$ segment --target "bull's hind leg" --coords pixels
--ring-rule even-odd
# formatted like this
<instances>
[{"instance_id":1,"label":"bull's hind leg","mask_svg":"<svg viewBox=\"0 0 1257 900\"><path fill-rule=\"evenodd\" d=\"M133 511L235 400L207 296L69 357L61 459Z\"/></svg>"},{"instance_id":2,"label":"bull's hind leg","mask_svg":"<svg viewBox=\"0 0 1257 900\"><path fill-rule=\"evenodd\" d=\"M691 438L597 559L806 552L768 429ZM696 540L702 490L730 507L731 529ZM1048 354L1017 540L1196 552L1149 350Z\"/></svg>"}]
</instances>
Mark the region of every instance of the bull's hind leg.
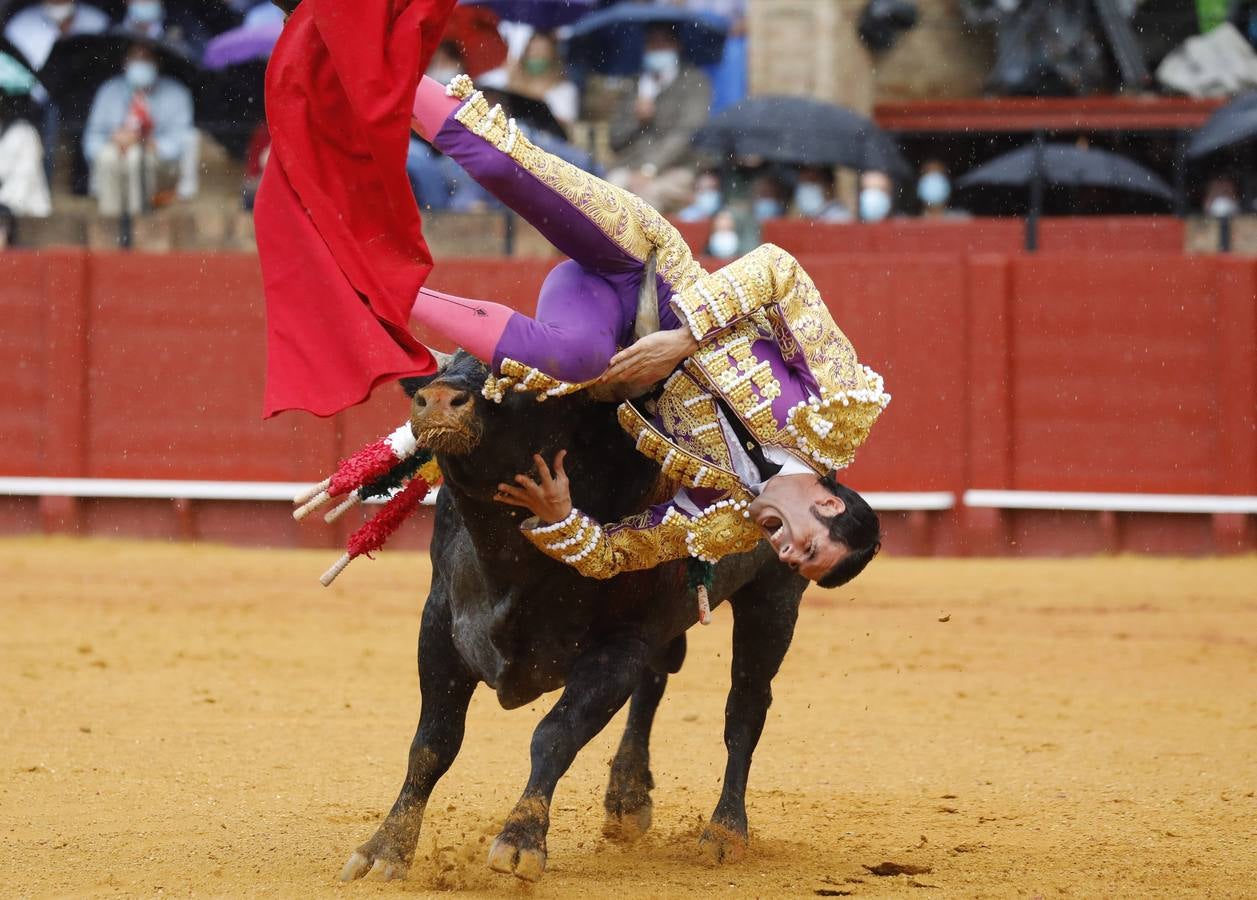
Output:
<instances>
[{"instance_id":1,"label":"bull's hind leg","mask_svg":"<svg viewBox=\"0 0 1257 900\"><path fill-rule=\"evenodd\" d=\"M462 742L466 714L477 679L467 670L452 642L449 606L443 594L435 587L425 606L420 630L418 656L421 699L420 718L410 750L406 776L399 794L389 813L374 835L354 852L341 871L341 881L351 881L365 875L384 880L404 877L413 859L427 803L434 786L454 761Z\"/></svg>"},{"instance_id":2,"label":"bull's hind leg","mask_svg":"<svg viewBox=\"0 0 1257 900\"><path fill-rule=\"evenodd\" d=\"M570 766L579 750L603 728L641 682L648 650L640 639L624 637L609 642L582 655L571 669L561 699L537 726L531 742L531 774L525 790L490 849L488 863L492 869L530 881L540 880L545 868L550 804L558 781Z\"/></svg>"},{"instance_id":3,"label":"bull's hind leg","mask_svg":"<svg viewBox=\"0 0 1257 900\"><path fill-rule=\"evenodd\" d=\"M730 692L727 699L724 738L728 755L721 796L711 819L700 838L700 850L711 863L736 862L745 854L748 833L745 794L753 752L759 740L772 699L771 684L790 645L797 616L800 593L798 577L790 575L773 563L753 582L737 591L731 599L734 621Z\"/></svg>"},{"instance_id":4,"label":"bull's hind leg","mask_svg":"<svg viewBox=\"0 0 1257 900\"><path fill-rule=\"evenodd\" d=\"M652 819L652 803L650 792L654 786L650 765L649 743L655 714L666 687L668 675L647 669L632 696L625 730L616 754L611 763L611 773L604 801L606 813L603 830L604 835L613 840L628 842L637 840L649 829ZM668 650L668 667L670 671L678 671L685 654L685 635L680 635Z\"/></svg>"}]
</instances>

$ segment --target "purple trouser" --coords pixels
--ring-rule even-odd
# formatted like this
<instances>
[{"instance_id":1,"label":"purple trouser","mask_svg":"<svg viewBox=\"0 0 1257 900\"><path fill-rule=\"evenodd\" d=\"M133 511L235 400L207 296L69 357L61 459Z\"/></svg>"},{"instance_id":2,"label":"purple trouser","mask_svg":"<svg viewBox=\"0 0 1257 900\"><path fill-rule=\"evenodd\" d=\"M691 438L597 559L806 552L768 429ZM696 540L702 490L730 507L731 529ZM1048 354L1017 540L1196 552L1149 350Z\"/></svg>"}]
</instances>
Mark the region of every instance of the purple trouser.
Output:
<instances>
[{"instance_id":1,"label":"purple trouser","mask_svg":"<svg viewBox=\"0 0 1257 900\"><path fill-rule=\"evenodd\" d=\"M535 319L496 304L422 291L411 317L443 333L497 369L507 357L565 382L583 382L601 375L614 353L631 340L647 252L666 253L673 264L656 276L661 328L676 328L681 324L668 302L678 277L702 274L676 231L639 199L534 147L521 136L500 148L502 141L480 136L456 118L459 102L446 97L440 85L425 78L416 97L416 128L422 136L438 121L442 123L430 143L455 161L482 186L537 229L568 259L549 273L541 289Z\"/></svg>"}]
</instances>

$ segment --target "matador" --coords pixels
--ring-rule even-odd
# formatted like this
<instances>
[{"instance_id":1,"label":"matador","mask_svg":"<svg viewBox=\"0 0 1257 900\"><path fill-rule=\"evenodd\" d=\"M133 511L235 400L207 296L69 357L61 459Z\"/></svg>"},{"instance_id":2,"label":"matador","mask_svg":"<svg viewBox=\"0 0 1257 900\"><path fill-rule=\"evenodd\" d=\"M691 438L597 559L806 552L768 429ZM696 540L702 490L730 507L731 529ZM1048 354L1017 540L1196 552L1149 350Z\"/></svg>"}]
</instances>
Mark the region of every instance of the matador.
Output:
<instances>
[{"instance_id":1,"label":"matador","mask_svg":"<svg viewBox=\"0 0 1257 900\"><path fill-rule=\"evenodd\" d=\"M660 386L619 406L619 423L676 489L671 499L627 520L601 524L570 504L561 451L552 462L536 457L537 471L499 486L497 500L533 511L520 529L539 550L597 579L687 556L710 563L768 540L782 562L825 587L839 586L857 575L880 548L879 519L862 497L837 480L889 401L881 377L860 362L806 272L789 253L769 243L714 272L705 272L675 228L643 200L537 148L499 107L491 107L465 75L446 86L424 77L415 96L412 128L548 239L568 259L550 272L541 288L535 318L498 304L420 289L410 319L447 336L492 368L484 393L499 400L506 389L535 391L543 398L582 390L599 381ZM633 341L643 280L652 278L659 329Z\"/></svg>"}]
</instances>

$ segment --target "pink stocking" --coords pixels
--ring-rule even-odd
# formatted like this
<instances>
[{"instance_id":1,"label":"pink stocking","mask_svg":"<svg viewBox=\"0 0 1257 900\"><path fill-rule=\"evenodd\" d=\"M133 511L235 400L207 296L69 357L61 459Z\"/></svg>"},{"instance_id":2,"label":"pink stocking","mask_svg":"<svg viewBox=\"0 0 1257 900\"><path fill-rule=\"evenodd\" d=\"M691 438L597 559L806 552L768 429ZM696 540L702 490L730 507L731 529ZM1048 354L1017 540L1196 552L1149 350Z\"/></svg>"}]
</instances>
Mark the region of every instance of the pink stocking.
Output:
<instances>
[{"instance_id":1,"label":"pink stocking","mask_svg":"<svg viewBox=\"0 0 1257 900\"><path fill-rule=\"evenodd\" d=\"M487 301L467 299L425 288L420 289L410 314L412 321L444 336L490 366L495 364L495 351L508 322L516 312L505 306Z\"/></svg>"},{"instance_id":2,"label":"pink stocking","mask_svg":"<svg viewBox=\"0 0 1257 900\"><path fill-rule=\"evenodd\" d=\"M423 76L416 92L412 112L412 129L426 141L431 142L449 116L462 102L456 98L447 96L443 85L428 76Z\"/></svg>"}]
</instances>

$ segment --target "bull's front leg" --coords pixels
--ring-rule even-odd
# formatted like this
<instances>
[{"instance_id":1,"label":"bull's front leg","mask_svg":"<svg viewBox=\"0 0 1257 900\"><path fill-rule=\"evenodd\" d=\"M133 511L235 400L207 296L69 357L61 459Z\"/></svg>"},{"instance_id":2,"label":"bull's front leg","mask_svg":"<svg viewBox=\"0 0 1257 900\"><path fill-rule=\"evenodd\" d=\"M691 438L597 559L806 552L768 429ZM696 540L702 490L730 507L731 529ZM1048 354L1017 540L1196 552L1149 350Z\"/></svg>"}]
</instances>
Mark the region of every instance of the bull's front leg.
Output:
<instances>
[{"instance_id":1,"label":"bull's front leg","mask_svg":"<svg viewBox=\"0 0 1257 900\"><path fill-rule=\"evenodd\" d=\"M714 812L699 841L700 851L711 863L736 862L745 855L748 833L745 794L753 753L760 737L772 698L771 684L790 645L797 616L802 580L773 563L753 582L737 591L731 599L734 618L731 686L727 701L724 737L728 755L721 796Z\"/></svg>"},{"instance_id":2,"label":"bull's front leg","mask_svg":"<svg viewBox=\"0 0 1257 900\"><path fill-rule=\"evenodd\" d=\"M418 659L421 699L420 717L409 755L406 777L394 805L374 835L354 852L343 868L340 877L342 881L351 881L367 875L374 879L389 880L404 877L412 863L427 803L434 786L454 761L463 738L466 714L477 679L467 670L452 641L450 611L443 587L435 586L424 608L419 638Z\"/></svg>"},{"instance_id":3,"label":"bull's front leg","mask_svg":"<svg viewBox=\"0 0 1257 900\"><path fill-rule=\"evenodd\" d=\"M531 773L526 788L490 849L488 863L496 871L512 874L527 881L538 881L544 872L547 854L546 845L551 801L558 781L570 766L579 750L602 729L622 706L642 680L647 654L646 644L634 637L618 637L580 656L570 672L561 698L535 729L531 744Z\"/></svg>"}]
</instances>

